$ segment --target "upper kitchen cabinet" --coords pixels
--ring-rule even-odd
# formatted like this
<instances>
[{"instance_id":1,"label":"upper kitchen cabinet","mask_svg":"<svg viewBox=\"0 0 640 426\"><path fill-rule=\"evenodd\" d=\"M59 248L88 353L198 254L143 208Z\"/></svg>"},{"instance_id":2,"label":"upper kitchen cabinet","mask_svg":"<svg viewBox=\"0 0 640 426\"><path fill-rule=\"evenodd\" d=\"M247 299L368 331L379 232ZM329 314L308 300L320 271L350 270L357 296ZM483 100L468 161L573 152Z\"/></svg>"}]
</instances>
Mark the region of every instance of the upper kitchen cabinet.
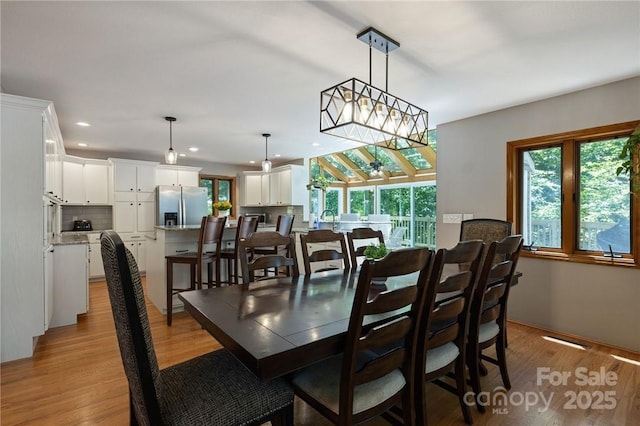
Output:
<instances>
[{"instance_id":1,"label":"upper kitchen cabinet","mask_svg":"<svg viewBox=\"0 0 640 426\"><path fill-rule=\"evenodd\" d=\"M49 247L45 247L46 207L43 211L43 194L49 200L54 200L47 190L46 176L47 134L60 138L54 105L49 101L0 94L1 103L0 188L3 201L0 206L0 214L4 225L0 234L0 268L2 272L2 283L0 291L0 311L2 315L0 323L0 362L32 356L38 337L44 334L48 321L45 279L47 275L45 261Z\"/></svg>"},{"instance_id":2,"label":"upper kitchen cabinet","mask_svg":"<svg viewBox=\"0 0 640 426\"><path fill-rule=\"evenodd\" d=\"M244 172L244 189L245 201L244 205L249 206L268 206L305 205L307 201L308 195L305 184L308 180L308 171L304 166L288 165L275 168L268 174L256 171L250 171Z\"/></svg>"},{"instance_id":3,"label":"upper kitchen cabinet","mask_svg":"<svg viewBox=\"0 0 640 426\"><path fill-rule=\"evenodd\" d=\"M113 168L114 192L154 192L156 184L156 166L159 164L155 162L147 162L119 159L109 158Z\"/></svg>"},{"instance_id":4,"label":"upper kitchen cabinet","mask_svg":"<svg viewBox=\"0 0 640 426\"><path fill-rule=\"evenodd\" d=\"M199 186L199 173L201 168L182 166L159 165L156 169L156 185L181 186L186 186L195 187Z\"/></svg>"},{"instance_id":5,"label":"upper kitchen cabinet","mask_svg":"<svg viewBox=\"0 0 640 426\"><path fill-rule=\"evenodd\" d=\"M45 184L45 194L57 201L62 201L63 195L62 172L62 166L64 154L64 150L63 143L58 126L57 121L45 117L43 122L45 162L45 170L44 174Z\"/></svg>"},{"instance_id":6,"label":"upper kitchen cabinet","mask_svg":"<svg viewBox=\"0 0 640 426\"><path fill-rule=\"evenodd\" d=\"M109 204L109 163L104 160L96 160L67 156L63 164L63 197L66 204L98 205L103 204Z\"/></svg>"}]
</instances>

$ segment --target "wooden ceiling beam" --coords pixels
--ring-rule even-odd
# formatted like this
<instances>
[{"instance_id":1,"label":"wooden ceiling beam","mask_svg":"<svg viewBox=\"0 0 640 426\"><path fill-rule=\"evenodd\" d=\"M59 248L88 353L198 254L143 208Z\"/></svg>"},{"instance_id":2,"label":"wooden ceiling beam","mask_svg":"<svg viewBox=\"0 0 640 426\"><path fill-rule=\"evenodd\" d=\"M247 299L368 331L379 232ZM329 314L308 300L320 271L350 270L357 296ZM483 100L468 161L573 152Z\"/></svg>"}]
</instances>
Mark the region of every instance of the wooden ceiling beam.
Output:
<instances>
[{"instance_id":1,"label":"wooden ceiling beam","mask_svg":"<svg viewBox=\"0 0 640 426\"><path fill-rule=\"evenodd\" d=\"M425 160L431 165L431 169L428 169L435 171L437 164L437 157L435 151L429 146L425 147L421 147L416 149L418 153L420 153Z\"/></svg>"},{"instance_id":2,"label":"wooden ceiling beam","mask_svg":"<svg viewBox=\"0 0 640 426\"><path fill-rule=\"evenodd\" d=\"M362 181L367 181L368 177L367 173L362 170L359 166L342 153L334 153L332 155L335 160L339 162L343 165L353 173Z\"/></svg>"},{"instance_id":3,"label":"wooden ceiling beam","mask_svg":"<svg viewBox=\"0 0 640 426\"><path fill-rule=\"evenodd\" d=\"M399 152L395 150L387 150L387 154L392 161L408 176L415 176L417 171L415 167Z\"/></svg>"},{"instance_id":4,"label":"wooden ceiling beam","mask_svg":"<svg viewBox=\"0 0 640 426\"><path fill-rule=\"evenodd\" d=\"M348 183L349 181L349 177L343 173L337 168L329 162L322 157L317 157L319 165L335 178L341 181Z\"/></svg>"}]
</instances>

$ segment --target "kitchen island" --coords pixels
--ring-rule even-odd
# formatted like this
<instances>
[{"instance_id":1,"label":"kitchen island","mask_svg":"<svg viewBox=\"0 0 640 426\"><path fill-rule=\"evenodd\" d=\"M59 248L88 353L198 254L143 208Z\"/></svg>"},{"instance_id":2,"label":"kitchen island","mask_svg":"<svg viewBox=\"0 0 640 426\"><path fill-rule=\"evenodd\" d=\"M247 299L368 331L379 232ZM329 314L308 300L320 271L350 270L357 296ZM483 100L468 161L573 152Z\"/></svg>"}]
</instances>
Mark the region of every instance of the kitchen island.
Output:
<instances>
[{"instance_id":1,"label":"kitchen island","mask_svg":"<svg viewBox=\"0 0 640 426\"><path fill-rule=\"evenodd\" d=\"M165 256L197 251L200 225L184 225L180 226L155 226L155 236L149 236L147 240L147 251L146 290L149 298L161 313L166 314L166 265ZM182 267L178 265L174 269L173 283L175 287L189 288L190 279L189 270L187 266ZM234 246L237 226L234 224L225 228L223 235L223 248L229 248ZM173 300L173 313L183 310L182 304L176 295ZM257 231L275 231L275 225L261 224ZM221 263L221 275L226 275L226 262ZM206 276L206 265L203 269L203 276ZM207 250L215 250L214 245Z\"/></svg>"}]
</instances>

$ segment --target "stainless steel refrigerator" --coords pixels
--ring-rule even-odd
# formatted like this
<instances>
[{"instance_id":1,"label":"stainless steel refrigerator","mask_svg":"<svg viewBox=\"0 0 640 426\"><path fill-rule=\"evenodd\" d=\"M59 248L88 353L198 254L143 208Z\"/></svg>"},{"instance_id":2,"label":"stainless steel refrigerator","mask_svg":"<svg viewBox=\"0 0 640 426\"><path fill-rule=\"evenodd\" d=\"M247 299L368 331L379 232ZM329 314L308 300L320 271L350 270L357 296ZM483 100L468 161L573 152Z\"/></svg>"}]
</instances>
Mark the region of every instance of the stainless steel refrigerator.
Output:
<instances>
[{"instance_id":1,"label":"stainless steel refrigerator","mask_svg":"<svg viewBox=\"0 0 640 426\"><path fill-rule=\"evenodd\" d=\"M207 188L197 187L163 186L156 187L156 225L200 225L203 216L208 215L207 200Z\"/></svg>"}]
</instances>

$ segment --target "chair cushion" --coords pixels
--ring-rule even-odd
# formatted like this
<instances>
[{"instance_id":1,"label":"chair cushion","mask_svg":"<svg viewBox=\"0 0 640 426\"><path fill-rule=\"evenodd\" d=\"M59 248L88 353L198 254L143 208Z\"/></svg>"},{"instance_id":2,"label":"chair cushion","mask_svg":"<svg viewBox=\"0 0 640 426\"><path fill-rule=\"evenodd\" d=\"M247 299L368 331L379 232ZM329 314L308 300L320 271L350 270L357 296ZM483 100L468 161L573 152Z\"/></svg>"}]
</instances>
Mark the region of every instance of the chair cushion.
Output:
<instances>
[{"instance_id":1,"label":"chair cushion","mask_svg":"<svg viewBox=\"0 0 640 426\"><path fill-rule=\"evenodd\" d=\"M293 391L283 379L276 379L268 382L261 380L239 362L232 354L225 350L219 350L161 370L159 396L162 415L165 425L243 425L255 422L293 403Z\"/></svg>"},{"instance_id":2,"label":"chair cushion","mask_svg":"<svg viewBox=\"0 0 640 426\"><path fill-rule=\"evenodd\" d=\"M484 342L496 336L499 332L499 327L495 320L487 323L481 324L479 328L479 343Z\"/></svg>"},{"instance_id":3,"label":"chair cushion","mask_svg":"<svg viewBox=\"0 0 640 426\"><path fill-rule=\"evenodd\" d=\"M338 355L308 367L299 372L293 379L293 384L317 400L337 414L339 410L340 385L342 361L342 356ZM373 381L356 386L354 392L353 413L356 414L375 406L390 398L402 389L407 384L401 370L395 370L390 373Z\"/></svg>"},{"instance_id":4,"label":"chair cushion","mask_svg":"<svg viewBox=\"0 0 640 426\"><path fill-rule=\"evenodd\" d=\"M460 353L458 347L453 342L449 342L444 345L431 349L427 350L426 360L425 373L429 373L444 367L455 360Z\"/></svg>"}]
</instances>

